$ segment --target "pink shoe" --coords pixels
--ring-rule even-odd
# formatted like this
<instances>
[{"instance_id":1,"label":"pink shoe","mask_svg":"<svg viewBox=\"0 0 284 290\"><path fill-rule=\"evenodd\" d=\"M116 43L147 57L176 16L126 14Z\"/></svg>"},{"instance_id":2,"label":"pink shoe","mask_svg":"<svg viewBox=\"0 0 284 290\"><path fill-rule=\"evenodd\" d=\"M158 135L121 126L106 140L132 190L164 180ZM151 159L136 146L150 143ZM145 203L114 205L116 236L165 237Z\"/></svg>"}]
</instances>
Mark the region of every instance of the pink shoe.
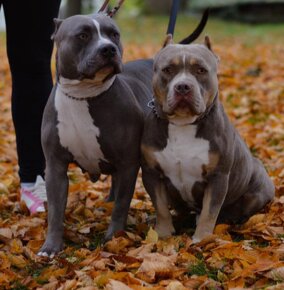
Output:
<instances>
[{"instance_id":1,"label":"pink shoe","mask_svg":"<svg viewBox=\"0 0 284 290\"><path fill-rule=\"evenodd\" d=\"M42 177L38 175L36 179L35 185L33 187L21 188L21 201L24 201L31 214L38 212L44 212L45 210L44 204L47 200L45 182Z\"/></svg>"}]
</instances>

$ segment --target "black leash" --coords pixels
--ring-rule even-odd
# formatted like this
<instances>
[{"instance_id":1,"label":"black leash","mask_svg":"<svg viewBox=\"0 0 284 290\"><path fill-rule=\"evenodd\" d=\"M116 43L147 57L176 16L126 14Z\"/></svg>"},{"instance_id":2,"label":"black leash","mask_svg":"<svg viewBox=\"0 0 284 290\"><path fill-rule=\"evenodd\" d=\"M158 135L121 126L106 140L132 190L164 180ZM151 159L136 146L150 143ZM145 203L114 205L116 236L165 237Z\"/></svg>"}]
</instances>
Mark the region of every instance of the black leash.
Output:
<instances>
[{"instance_id":1,"label":"black leash","mask_svg":"<svg viewBox=\"0 0 284 290\"><path fill-rule=\"evenodd\" d=\"M169 22L167 32L167 34L171 34L173 36L174 34L175 26L178 12L180 4L180 0L172 0L171 10Z\"/></svg>"}]
</instances>

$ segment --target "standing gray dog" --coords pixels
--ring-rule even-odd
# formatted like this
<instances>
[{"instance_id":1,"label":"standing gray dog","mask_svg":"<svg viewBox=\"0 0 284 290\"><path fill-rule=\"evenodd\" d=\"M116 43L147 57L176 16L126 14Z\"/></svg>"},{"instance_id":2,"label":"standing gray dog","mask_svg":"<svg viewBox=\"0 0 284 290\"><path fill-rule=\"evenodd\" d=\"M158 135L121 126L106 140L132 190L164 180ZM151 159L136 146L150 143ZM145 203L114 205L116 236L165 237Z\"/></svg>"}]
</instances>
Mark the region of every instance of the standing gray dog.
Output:
<instances>
[{"instance_id":1,"label":"standing gray dog","mask_svg":"<svg viewBox=\"0 0 284 290\"><path fill-rule=\"evenodd\" d=\"M160 237L171 235L174 231L169 205L179 212L186 211L195 211L198 216L196 229L192 241L197 242L213 232L216 222L222 222L237 223L245 220L263 208L274 196L274 186L260 161L253 157L245 144L229 120L223 109L218 97L218 90L217 69L218 59L212 51L209 38L205 39L205 45L173 45L170 36L166 41L165 46L157 55L154 61L154 69L153 84L155 99L152 105L153 110L146 119L142 141L143 162L142 171L144 184L153 201L157 214L156 229Z\"/></svg>"},{"instance_id":2,"label":"standing gray dog","mask_svg":"<svg viewBox=\"0 0 284 290\"><path fill-rule=\"evenodd\" d=\"M117 231L124 229L140 163L140 145L142 133L144 116L144 110L151 95L152 60L144 60L131 62L124 66L122 62L122 49L119 30L113 20L108 16L102 13L98 13L92 16L73 16L57 23L54 39L57 46L57 67L58 81L52 92L44 113L42 128L42 143L46 161L46 185L48 201L48 231L46 240L38 255L51 256L63 249L63 223L68 191L68 182L67 171L69 163L75 162L85 171L89 172L95 182L101 174L112 174L114 195L116 200L112 215L112 219L106 235L107 240Z\"/></svg>"}]
</instances>

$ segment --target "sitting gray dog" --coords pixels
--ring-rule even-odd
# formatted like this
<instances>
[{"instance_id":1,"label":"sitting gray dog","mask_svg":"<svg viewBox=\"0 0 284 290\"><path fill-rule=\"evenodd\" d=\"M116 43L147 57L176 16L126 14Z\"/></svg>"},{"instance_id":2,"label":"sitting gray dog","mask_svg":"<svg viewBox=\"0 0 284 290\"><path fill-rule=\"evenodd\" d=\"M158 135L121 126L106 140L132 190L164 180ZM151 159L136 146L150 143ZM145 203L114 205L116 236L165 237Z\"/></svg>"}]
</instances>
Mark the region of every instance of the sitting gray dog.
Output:
<instances>
[{"instance_id":1,"label":"sitting gray dog","mask_svg":"<svg viewBox=\"0 0 284 290\"><path fill-rule=\"evenodd\" d=\"M147 105L152 96L153 59L139 60L122 65L122 48L119 29L111 18L117 9L116 7L107 14L97 13L91 16L76 15L63 20L56 20L56 29L53 37L57 46L56 62L57 70L57 82L51 94L45 109L42 126L42 144L46 160L46 170L45 174L48 203L48 230L46 240L38 254L52 257L63 248L63 224L68 192L68 178L67 173L68 165L73 162L77 163L83 170L88 172L94 182L99 179L100 174L112 174L112 189L111 194L115 201L111 222L104 239L109 240L115 232L124 229L140 163L141 152L140 147L145 114L149 109ZM209 13L205 13L195 31L182 41L186 43L193 41L203 31ZM108 2L106 0L101 10L102 13Z\"/></svg>"},{"instance_id":2,"label":"sitting gray dog","mask_svg":"<svg viewBox=\"0 0 284 290\"><path fill-rule=\"evenodd\" d=\"M194 211L197 215L197 226L193 238L194 243L213 233L216 222L238 223L247 219L265 206L274 196L274 186L260 161L253 157L248 148L229 120L218 97L218 88L217 71L218 59L211 49L209 38L205 38L205 45L196 44L192 45L173 45L170 35L164 47L156 56L154 60L154 68L153 85L155 98L152 104L153 110L146 119L142 141L142 148L143 160L142 173L144 185L154 204L157 214L156 229L160 237L168 236L175 232L169 206L178 212L187 211Z\"/></svg>"}]
</instances>

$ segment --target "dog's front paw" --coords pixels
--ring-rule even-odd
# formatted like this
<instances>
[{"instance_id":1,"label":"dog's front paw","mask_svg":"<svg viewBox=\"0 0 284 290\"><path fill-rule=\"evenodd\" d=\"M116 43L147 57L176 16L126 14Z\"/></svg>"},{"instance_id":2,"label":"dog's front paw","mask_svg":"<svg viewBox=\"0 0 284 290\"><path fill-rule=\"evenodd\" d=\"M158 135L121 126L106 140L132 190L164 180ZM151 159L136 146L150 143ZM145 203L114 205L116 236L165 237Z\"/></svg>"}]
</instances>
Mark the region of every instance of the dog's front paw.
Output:
<instances>
[{"instance_id":1,"label":"dog's front paw","mask_svg":"<svg viewBox=\"0 0 284 290\"><path fill-rule=\"evenodd\" d=\"M39 251L38 251L37 255L40 256L44 257L48 257L52 259L54 258L56 254L63 250L63 242L59 243L53 243L46 241Z\"/></svg>"},{"instance_id":2,"label":"dog's front paw","mask_svg":"<svg viewBox=\"0 0 284 290\"><path fill-rule=\"evenodd\" d=\"M202 233L195 232L193 236L192 235L192 240L193 244L199 243L201 241L205 238L213 234L211 233L213 232L207 231L206 232L202 232Z\"/></svg>"},{"instance_id":3,"label":"dog's front paw","mask_svg":"<svg viewBox=\"0 0 284 290\"><path fill-rule=\"evenodd\" d=\"M155 227L155 230L158 234L159 238L165 238L173 235L174 233L175 235L175 227L174 229L173 225L158 223L157 223Z\"/></svg>"},{"instance_id":4,"label":"dog's front paw","mask_svg":"<svg viewBox=\"0 0 284 290\"><path fill-rule=\"evenodd\" d=\"M193 235L192 238L192 243L195 244L199 243L202 239L197 236Z\"/></svg>"}]
</instances>

